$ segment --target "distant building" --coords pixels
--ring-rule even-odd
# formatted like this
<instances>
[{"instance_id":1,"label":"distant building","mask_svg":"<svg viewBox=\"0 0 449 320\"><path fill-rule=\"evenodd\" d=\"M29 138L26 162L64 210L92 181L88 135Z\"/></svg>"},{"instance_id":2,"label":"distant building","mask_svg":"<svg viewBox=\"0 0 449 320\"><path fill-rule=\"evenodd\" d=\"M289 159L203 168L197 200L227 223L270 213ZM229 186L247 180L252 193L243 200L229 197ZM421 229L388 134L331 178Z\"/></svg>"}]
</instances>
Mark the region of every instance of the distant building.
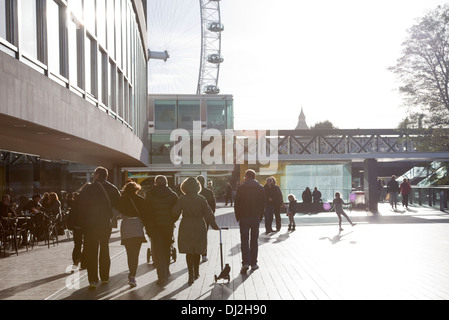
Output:
<instances>
[{"instance_id":1,"label":"distant building","mask_svg":"<svg viewBox=\"0 0 449 320\"><path fill-rule=\"evenodd\" d=\"M306 130L310 129L306 122L306 118L302 106L301 108L301 112L298 119L298 123L295 129L296 130Z\"/></svg>"}]
</instances>

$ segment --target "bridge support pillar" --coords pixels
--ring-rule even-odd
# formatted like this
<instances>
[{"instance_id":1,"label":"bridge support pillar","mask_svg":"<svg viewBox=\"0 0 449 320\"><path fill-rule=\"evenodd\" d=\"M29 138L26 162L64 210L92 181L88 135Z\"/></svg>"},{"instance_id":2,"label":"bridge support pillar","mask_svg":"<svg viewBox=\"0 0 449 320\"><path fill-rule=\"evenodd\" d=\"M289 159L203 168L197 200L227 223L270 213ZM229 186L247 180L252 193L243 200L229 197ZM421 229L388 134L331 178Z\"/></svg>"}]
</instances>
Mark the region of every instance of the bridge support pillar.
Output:
<instances>
[{"instance_id":1,"label":"bridge support pillar","mask_svg":"<svg viewBox=\"0 0 449 320\"><path fill-rule=\"evenodd\" d=\"M377 159L366 159L364 162L364 188L365 198L367 202L369 210L374 213L378 211L378 200L377 177Z\"/></svg>"}]
</instances>

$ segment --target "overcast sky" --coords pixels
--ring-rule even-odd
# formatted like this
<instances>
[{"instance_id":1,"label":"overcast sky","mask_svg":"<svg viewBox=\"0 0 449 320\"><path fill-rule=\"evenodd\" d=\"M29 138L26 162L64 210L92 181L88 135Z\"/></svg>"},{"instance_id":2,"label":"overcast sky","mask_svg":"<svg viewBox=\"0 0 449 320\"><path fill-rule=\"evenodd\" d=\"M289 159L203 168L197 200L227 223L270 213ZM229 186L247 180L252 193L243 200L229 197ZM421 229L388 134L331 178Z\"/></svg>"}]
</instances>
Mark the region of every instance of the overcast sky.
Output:
<instances>
[{"instance_id":1,"label":"overcast sky","mask_svg":"<svg viewBox=\"0 0 449 320\"><path fill-rule=\"evenodd\" d=\"M308 0L221 0L221 19L225 26L222 36L222 54L225 60L220 69L219 85L222 94L233 94L235 109L235 128L240 129L294 129L302 106L309 126L327 119L339 128L396 128L407 110L401 106L402 100L397 91L399 84L395 75L388 71L388 67L394 65L401 53L401 44L406 38L408 29L429 10L447 2L440 0ZM196 42L185 35L184 42L164 44L176 53L189 49L187 43ZM192 63L192 79L185 77L186 81L195 83L198 72L196 64ZM181 0L167 0L178 6ZM182 73L183 69L178 65L175 72ZM182 0L185 5L192 0ZM181 10L184 18L187 10ZM194 8L197 0L191 2ZM194 27L191 33L197 33Z\"/></svg>"}]
</instances>

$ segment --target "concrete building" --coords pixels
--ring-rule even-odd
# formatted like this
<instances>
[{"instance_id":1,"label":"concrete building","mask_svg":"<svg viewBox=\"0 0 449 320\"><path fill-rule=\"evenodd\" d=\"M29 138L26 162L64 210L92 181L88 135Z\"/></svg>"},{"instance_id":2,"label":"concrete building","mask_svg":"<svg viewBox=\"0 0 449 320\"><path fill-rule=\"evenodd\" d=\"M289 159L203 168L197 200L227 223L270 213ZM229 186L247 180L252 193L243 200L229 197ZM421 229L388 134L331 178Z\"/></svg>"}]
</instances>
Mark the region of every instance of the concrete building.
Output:
<instances>
[{"instance_id":1,"label":"concrete building","mask_svg":"<svg viewBox=\"0 0 449 320\"><path fill-rule=\"evenodd\" d=\"M0 193L11 187L15 193L30 195L31 192L42 191L43 180L49 165L57 172L55 181L62 181L60 185L48 185L53 191L72 189L70 173L81 172L88 177L92 166L102 165L110 169L114 182L120 184L121 167L138 167L148 165L147 88L147 36L145 14L145 0L102 0L90 1L68 0L0 0Z\"/></svg>"},{"instance_id":2,"label":"concrete building","mask_svg":"<svg viewBox=\"0 0 449 320\"><path fill-rule=\"evenodd\" d=\"M211 165L204 162L204 158L211 155L204 153L208 145L214 143L214 139L206 135L212 134L220 137L219 149L214 156L225 155L225 135L227 130L234 128L233 95L194 95L185 94L181 95L148 95L148 123L149 131L148 138L149 158L148 168L127 168L128 178L136 180L141 183L144 189L151 187L155 176L161 174L166 175L171 186L180 184L186 177L204 175L206 179L213 182L220 191L221 185L232 178L232 173L234 169L234 162L226 163L224 158L221 164L215 164ZM179 155L184 157L182 163L176 163L171 155L171 151L179 139L173 136L177 131L184 132L189 140L188 145L179 151ZM189 158L185 158L187 152Z\"/></svg>"}]
</instances>

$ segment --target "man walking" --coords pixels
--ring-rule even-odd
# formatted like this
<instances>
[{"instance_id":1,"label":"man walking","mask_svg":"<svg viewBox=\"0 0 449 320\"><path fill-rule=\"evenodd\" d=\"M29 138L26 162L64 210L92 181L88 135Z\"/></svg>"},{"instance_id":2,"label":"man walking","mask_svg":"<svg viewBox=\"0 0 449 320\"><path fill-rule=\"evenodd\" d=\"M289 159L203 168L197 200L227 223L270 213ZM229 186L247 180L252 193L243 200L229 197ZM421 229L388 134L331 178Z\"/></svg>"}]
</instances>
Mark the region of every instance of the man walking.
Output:
<instances>
[{"instance_id":1,"label":"man walking","mask_svg":"<svg viewBox=\"0 0 449 320\"><path fill-rule=\"evenodd\" d=\"M85 251L87 262L87 271L89 284L89 288L94 289L97 285L99 280L98 275L98 268L99 270L100 278L103 284L107 284L109 280L110 263L109 244L112 228L112 224L111 220L113 216L112 209L117 207L120 197L120 192L115 186L107 181L108 172L106 168L102 167L97 167L94 173L93 179L93 183L84 187L80 193L79 197L80 205L80 218L81 226L84 232L85 242Z\"/></svg>"},{"instance_id":2,"label":"man walking","mask_svg":"<svg viewBox=\"0 0 449 320\"><path fill-rule=\"evenodd\" d=\"M202 188L199 194L206 198L208 204L211 209L213 214L215 214L216 208L216 201L214 193L212 190L207 188L205 182L205 177L201 175L197 176L197 178ZM207 247L206 250L202 256L202 262L206 262L208 261L207 254ZM209 226L206 222L207 228L208 230Z\"/></svg>"},{"instance_id":3,"label":"man walking","mask_svg":"<svg viewBox=\"0 0 449 320\"><path fill-rule=\"evenodd\" d=\"M255 270L259 268L257 264L258 248L259 226L264 214L265 206L265 193L264 188L256 179L256 172L250 169L245 172L245 180L237 189L234 208L236 219L239 222L240 228L242 259L242 264L241 273L245 274L251 265L251 270Z\"/></svg>"},{"instance_id":4,"label":"man walking","mask_svg":"<svg viewBox=\"0 0 449 320\"><path fill-rule=\"evenodd\" d=\"M155 187L147 193L148 215L147 219L144 218L144 222L146 227L150 232L152 243L154 256L154 260L157 270L158 280L156 285L164 286L170 275L169 271L171 247L173 236L174 224L175 222L172 217L172 209L178 199L177 194L168 187L168 182L166 176L158 175L155 179Z\"/></svg>"}]
</instances>

